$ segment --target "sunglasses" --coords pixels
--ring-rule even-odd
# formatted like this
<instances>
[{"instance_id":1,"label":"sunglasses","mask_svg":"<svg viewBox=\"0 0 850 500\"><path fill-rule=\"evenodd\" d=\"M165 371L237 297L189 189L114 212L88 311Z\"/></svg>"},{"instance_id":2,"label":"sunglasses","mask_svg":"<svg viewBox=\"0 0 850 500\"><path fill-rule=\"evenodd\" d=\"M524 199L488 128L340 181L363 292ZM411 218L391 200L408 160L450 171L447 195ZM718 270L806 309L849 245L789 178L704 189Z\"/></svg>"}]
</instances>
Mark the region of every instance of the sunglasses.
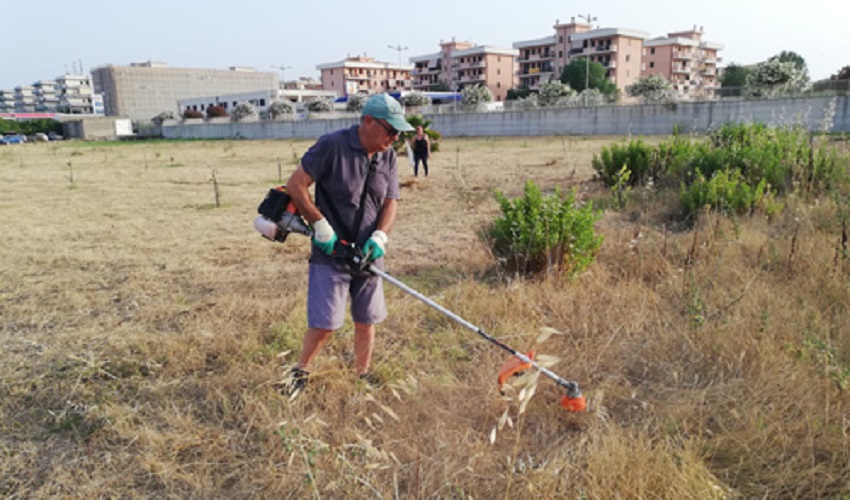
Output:
<instances>
[{"instance_id":1,"label":"sunglasses","mask_svg":"<svg viewBox=\"0 0 850 500\"><path fill-rule=\"evenodd\" d=\"M375 118L377 119L374 120L382 126L382 127L390 137L397 136L401 133L383 120Z\"/></svg>"}]
</instances>

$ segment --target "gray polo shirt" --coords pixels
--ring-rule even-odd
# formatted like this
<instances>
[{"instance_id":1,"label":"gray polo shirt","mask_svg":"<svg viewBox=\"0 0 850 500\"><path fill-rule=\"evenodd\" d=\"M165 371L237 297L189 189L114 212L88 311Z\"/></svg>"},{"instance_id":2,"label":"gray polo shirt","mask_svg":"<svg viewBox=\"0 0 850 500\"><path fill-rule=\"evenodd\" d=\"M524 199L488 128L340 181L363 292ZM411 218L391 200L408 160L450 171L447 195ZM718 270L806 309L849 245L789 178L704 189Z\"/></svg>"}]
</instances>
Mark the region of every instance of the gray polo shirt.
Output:
<instances>
[{"instance_id":1,"label":"gray polo shirt","mask_svg":"<svg viewBox=\"0 0 850 500\"><path fill-rule=\"evenodd\" d=\"M353 228L369 166L369 159L359 139L358 124L349 128L336 131L320 137L301 159L301 165L316 183L315 198L318 208L330 223L341 240L348 231L357 232L356 243L361 249L377 226L378 217L385 199L399 199L396 153L392 148L377 154L377 168L370 181L369 190L364 202L365 206L360 229ZM324 264L339 264L339 260L314 249L310 262ZM329 209L329 202L333 204L342 221L335 220L334 212Z\"/></svg>"}]
</instances>

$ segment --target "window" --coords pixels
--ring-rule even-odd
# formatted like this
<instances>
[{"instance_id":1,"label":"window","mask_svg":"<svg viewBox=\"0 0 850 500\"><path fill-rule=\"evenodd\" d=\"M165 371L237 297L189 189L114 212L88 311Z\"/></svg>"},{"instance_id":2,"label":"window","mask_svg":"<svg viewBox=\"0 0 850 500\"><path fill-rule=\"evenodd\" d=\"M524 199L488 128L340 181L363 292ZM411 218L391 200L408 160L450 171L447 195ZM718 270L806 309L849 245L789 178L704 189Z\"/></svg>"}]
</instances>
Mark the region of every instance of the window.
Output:
<instances>
[{"instance_id":1,"label":"window","mask_svg":"<svg viewBox=\"0 0 850 500\"><path fill-rule=\"evenodd\" d=\"M650 54L654 55L655 53L655 49L654 47L650 49Z\"/></svg>"},{"instance_id":2,"label":"window","mask_svg":"<svg viewBox=\"0 0 850 500\"><path fill-rule=\"evenodd\" d=\"M563 35L560 35L559 38L559 43L563 43L564 42L564 38Z\"/></svg>"},{"instance_id":3,"label":"window","mask_svg":"<svg viewBox=\"0 0 850 500\"><path fill-rule=\"evenodd\" d=\"M625 58L626 63L627 62L630 62L630 54L627 54Z\"/></svg>"},{"instance_id":4,"label":"window","mask_svg":"<svg viewBox=\"0 0 850 500\"><path fill-rule=\"evenodd\" d=\"M652 61L649 66L650 68L654 68L655 67L655 63L656 62Z\"/></svg>"},{"instance_id":5,"label":"window","mask_svg":"<svg viewBox=\"0 0 850 500\"><path fill-rule=\"evenodd\" d=\"M260 99L259 101L259 105L261 106L265 106L266 104L266 100L264 99Z\"/></svg>"}]
</instances>

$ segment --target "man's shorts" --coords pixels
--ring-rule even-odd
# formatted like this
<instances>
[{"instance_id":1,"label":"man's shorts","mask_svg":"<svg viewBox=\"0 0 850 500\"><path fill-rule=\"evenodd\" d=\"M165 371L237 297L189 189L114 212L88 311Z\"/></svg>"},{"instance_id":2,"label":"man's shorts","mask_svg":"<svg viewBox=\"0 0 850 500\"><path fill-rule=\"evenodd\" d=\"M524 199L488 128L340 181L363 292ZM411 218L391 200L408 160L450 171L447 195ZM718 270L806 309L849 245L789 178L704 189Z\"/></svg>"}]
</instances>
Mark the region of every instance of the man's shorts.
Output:
<instances>
[{"instance_id":1,"label":"man's shorts","mask_svg":"<svg viewBox=\"0 0 850 500\"><path fill-rule=\"evenodd\" d=\"M379 323L386 318L387 312L381 278L371 275L352 275L347 267L343 268L331 265L316 264L310 263L309 268L309 277L307 311L308 327L327 330L338 330L343 324L346 303L349 295L351 296L351 313L353 322L372 325Z\"/></svg>"}]
</instances>

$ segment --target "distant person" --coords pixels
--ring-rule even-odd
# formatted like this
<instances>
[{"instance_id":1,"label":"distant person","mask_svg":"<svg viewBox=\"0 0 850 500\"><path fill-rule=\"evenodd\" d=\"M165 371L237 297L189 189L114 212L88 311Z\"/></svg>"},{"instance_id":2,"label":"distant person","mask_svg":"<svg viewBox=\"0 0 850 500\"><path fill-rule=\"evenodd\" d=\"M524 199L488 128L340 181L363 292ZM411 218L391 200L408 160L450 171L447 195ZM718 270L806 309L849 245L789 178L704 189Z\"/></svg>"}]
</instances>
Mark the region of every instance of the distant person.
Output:
<instances>
[{"instance_id":1,"label":"distant person","mask_svg":"<svg viewBox=\"0 0 850 500\"><path fill-rule=\"evenodd\" d=\"M428 161L431 151L430 140L427 134L425 134L422 126L416 126L416 135L411 139L414 158L414 175L418 177L418 171L420 162L422 163L423 167L424 176L428 176Z\"/></svg>"},{"instance_id":2,"label":"distant person","mask_svg":"<svg viewBox=\"0 0 850 500\"><path fill-rule=\"evenodd\" d=\"M368 258L376 268L382 269L388 236L395 220L399 190L396 153L392 146L401 132L414 130L407 122L400 104L387 94L371 96L364 104L359 124L324 135L305 153L298 167L288 180L286 188L299 212L314 229L310 261L307 303L307 328L298 362L290 373L287 391L292 398L308 384L308 364L330 338L333 332L343 326L347 300L351 300L350 312L354 323L354 363L357 376L371 383L375 380L369 371L376 325L385 319L387 314L381 278L364 271L353 270L346 261L334 256L338 240L353 242ZM315 183L315 202L309 195L308 188Z\"/></svg>"}]
</instances>

